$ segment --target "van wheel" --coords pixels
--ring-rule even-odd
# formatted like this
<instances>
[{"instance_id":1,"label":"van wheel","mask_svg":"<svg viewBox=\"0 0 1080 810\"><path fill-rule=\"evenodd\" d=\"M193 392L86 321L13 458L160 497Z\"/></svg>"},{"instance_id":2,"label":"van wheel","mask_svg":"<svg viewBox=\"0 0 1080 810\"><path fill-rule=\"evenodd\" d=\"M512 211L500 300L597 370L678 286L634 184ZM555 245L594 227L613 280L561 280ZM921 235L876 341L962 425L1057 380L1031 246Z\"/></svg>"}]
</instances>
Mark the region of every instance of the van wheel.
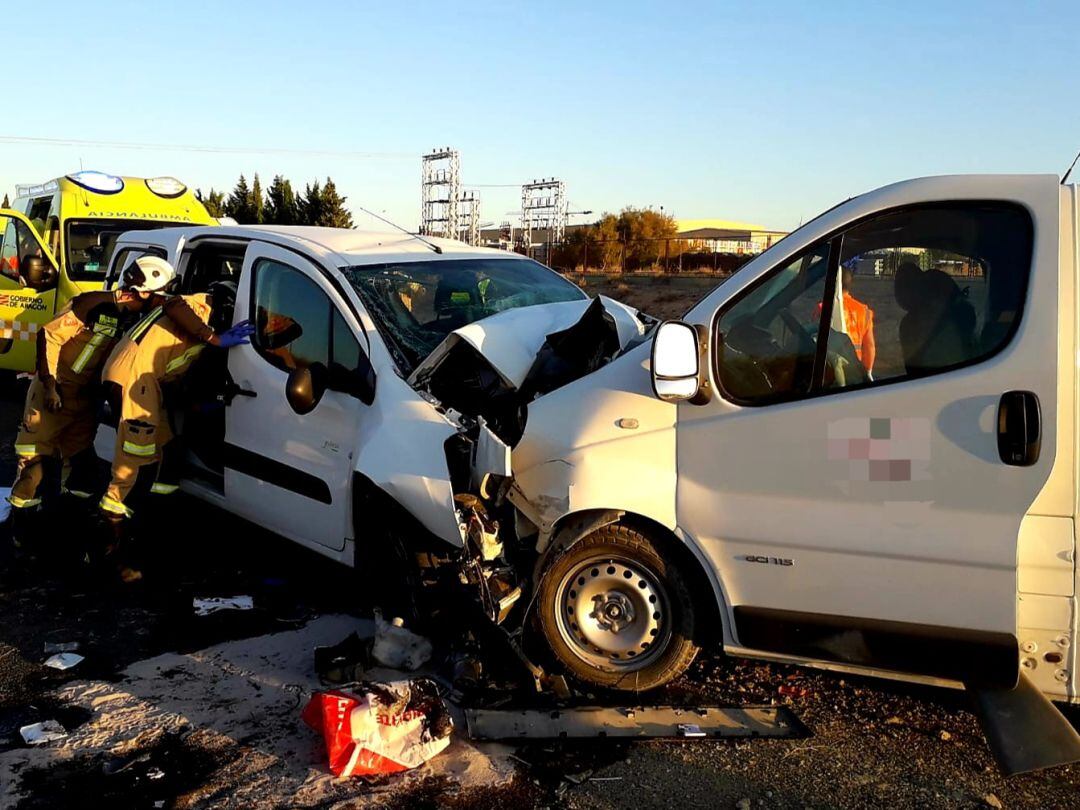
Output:
<instances>
[{"instance_id":1,"label":"van wheel","mask_svg":"<svg viewBox=\"0 0 1080 810\"><path fill-rule=\"evenodd\" d=\"M663 558L646 535L629 527L616 524L602 527L553 560L541 576L537 603L540 628L555 658L579 681L602 687L639 692L664 685L683 673L699 652L694 640L695 613L686 579L673 560Z\"/></svg>"}]
</instances>

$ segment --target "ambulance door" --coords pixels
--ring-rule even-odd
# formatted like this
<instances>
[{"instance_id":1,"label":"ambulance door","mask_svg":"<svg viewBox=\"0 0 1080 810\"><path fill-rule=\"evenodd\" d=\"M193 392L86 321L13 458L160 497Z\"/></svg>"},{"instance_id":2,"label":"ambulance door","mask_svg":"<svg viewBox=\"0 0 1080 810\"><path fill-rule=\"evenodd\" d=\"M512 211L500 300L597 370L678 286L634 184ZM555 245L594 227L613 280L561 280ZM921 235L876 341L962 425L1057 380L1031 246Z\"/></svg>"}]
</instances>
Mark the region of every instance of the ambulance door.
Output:
<instances>
[{"instance_id":1,"label":"ambulance door","mask_svg":"<svg viewBox=\"0 0 1080 810\"><path fill-rule=\"evenodd\" d=\"M230 349L227 360L232 383L226 394L225 496L229 510L315 550L341 552L352 535L352 471L360 424L367 407L350 388L348 370L363 366L367 357L360 341L361 331L352 314L340 305L336 291L316 264L300 254L274 245L254 241L245 253L234 320L252 319L258 328L250 344ZM309 410L300 413L285 395L295 372L307 370L328 384Z\"/></svg>"},{"instance_id":2,"label":"ambulance door","mask_svg":"<svg viewBox=\"0 0 1080 810\"><path fill-rule=\"evenodd\" d=\"M29 220L22 214L12 210L0 209L0 370L31 371L34 367L36 355L36 341L38 330L54 316L58 270L55 259ZM36 264L38 278L28 281L26 274Z\"/></svg>"}]
</instances>

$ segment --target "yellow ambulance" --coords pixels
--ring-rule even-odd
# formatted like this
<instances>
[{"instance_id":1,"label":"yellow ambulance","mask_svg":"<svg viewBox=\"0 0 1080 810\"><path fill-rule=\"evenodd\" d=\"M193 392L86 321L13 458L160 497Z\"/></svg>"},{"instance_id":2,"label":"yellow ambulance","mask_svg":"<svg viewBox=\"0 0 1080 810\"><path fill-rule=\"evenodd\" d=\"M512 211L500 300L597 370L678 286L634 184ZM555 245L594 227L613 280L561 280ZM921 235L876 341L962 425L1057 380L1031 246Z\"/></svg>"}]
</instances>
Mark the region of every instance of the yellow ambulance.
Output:
<instances>
[{"instance_id":1,"label":"yellow ambulance","mask_svg":"<svg viewBox=\"0 0 1080 810\"><path fill-rule=\"evenodd\" d=\"M0 209L0 370L31 371L35 363L37 330L80 292L101 289L117 238L126 231L154 229L184 224L217 224L192 192L181 182L171 177L142 178L122 177L95 171L82 171L37 185L19 186L11 209Z\"/></svg>"}]
</instances>

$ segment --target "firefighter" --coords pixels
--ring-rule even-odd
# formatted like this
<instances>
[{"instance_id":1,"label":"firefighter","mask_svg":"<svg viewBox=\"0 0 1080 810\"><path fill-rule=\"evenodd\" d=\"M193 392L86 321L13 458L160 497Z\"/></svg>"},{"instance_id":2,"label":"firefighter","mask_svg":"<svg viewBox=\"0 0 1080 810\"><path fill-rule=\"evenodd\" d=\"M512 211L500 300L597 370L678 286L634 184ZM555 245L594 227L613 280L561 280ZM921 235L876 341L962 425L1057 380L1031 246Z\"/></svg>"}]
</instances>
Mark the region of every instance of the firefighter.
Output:
<instances>
[{"instance_id":1,"label":"firefighter","mask_svg":"<svg viewBox=\"0 0 1080 810\"><path fill-rule=\"evenodd\" d=\"M152 310L125 334L106 363L103 378L118 412L117 440L110 483L99 504L102 515L110 529L113 549L127 532L127 521L135 515L131 504L133 492L165 495L173 493L179 488L167 465L171 455L163 452L173 437L163 397L163 386L178 380L189 370L196 357L209 345L226 349L246 343L255 328L247 321L219 334L209 325L213 306L210 294L177 295ZM121 566L121 577L127 581L142 577L136 569Z\"/></svg>"},{"instance_id":2,"label":"firefighter","mask_svg":"<svg viewBox=\"0 0 1080 810\"><path fill-rule=\"evenodd\" d=\"M26 548L41 511L40 489L47 463L70 463L70 472L63 490L79 498L90 498L96 459L92 446L96 428L96 410L99 373L113 346L149 303L154 300L170 278L149 279L138 269L125 275L117 290L88 292L75 297L61 314L37 332L37 373L28 391L22 424L15 445L18 462L16 479L8 500L12 507L12 537L17 548Z\"/></svg>"}]
</instances>

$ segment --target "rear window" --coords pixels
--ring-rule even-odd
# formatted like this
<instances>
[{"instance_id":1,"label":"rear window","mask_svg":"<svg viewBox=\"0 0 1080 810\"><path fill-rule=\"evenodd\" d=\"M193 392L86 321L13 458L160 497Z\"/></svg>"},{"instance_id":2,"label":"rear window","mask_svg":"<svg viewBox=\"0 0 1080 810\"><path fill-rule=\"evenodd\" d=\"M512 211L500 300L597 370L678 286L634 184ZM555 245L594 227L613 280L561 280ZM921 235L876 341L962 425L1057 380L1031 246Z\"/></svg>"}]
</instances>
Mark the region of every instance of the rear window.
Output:
<instances>
[{"instance_id":1,"label":"rear window","mask_svg":"<svg viewBox=\"0 0 1080 810\"><path fill-rule=\"evenodd\" d=\"M94 281L103 282L110 264L116 243L121 234L131 231L153 230L190 224L186 222L152 221L132 219L92 219L67 221L65 233L65 258L68 277L77 281Z\"/></svg>"}]
</instances>

